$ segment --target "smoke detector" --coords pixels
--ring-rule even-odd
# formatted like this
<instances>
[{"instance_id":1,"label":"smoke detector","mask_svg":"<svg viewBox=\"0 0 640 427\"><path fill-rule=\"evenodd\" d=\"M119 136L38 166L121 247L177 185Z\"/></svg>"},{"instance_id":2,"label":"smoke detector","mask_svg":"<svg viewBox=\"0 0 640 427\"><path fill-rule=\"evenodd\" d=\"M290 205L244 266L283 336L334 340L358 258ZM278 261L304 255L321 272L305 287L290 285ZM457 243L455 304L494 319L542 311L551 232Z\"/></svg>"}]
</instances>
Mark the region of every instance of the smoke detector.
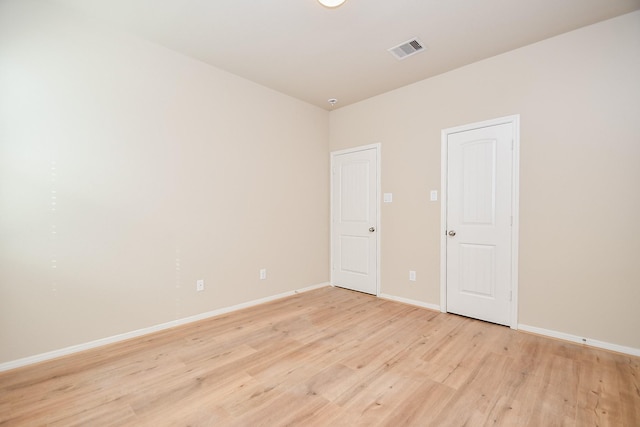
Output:
<instances>
[{"instance_id":1,"label":"smoke detector","mask_svg":"<svg viewBox=\"0 0 640 427\"><path fill-rule=\"evenodd\" d=\"M336 98L330 98L329 100L328 98L328 102L332 107L339 101Z\"/></svg>"},{"instance_id":2,"label":"smoke detector","mask_svg":"<svg viewBox=\"0 0 640 427\"><path fill-rule=\"evenodd\" d=\"M396 59L401 60L413 55L421 52L425 50L424 44L417 38L412 39L407 41L400 44L389 49L388 50Z\"/></svg>"}]
</instances>

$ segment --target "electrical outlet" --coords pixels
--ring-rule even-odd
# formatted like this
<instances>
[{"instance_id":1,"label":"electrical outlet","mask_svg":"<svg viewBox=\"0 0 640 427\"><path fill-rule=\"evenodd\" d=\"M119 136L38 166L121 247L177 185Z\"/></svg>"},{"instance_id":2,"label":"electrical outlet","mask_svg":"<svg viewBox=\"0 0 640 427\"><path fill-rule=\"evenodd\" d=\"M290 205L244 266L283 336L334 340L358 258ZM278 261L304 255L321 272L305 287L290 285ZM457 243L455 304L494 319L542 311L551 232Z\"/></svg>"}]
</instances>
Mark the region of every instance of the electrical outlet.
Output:
<instances>
[{"instance_id":1,"label":"electrical outlet","mask_svg":"<svg viewBox=\"0 0 640 427\"><path fill-rule=\"evenodd\" d=\"M409 280L412 281L416 281L416 272L414 271L409 271Z\"/></svg>"},{"instance_id":2,"label":"electrical outlet","mask_svg":"<svg viewBox=\"0 0 640 427\"><path fill-rule=\"evenodd\" d=\"M259 276L260 280L266 280L267 276L267 270L265 269L260 269Z\"/></svg>"},{"instance_id":3,"label":"electrical outlet","mask_svg":"<svg viewBox=\"0 0 640 427\"><path fill-rule=\"evenodd\" d=\"M198 279L196 282L196 291L201 292L199 291L204 291L204 279Z\"/></svg>"}]
</instances>

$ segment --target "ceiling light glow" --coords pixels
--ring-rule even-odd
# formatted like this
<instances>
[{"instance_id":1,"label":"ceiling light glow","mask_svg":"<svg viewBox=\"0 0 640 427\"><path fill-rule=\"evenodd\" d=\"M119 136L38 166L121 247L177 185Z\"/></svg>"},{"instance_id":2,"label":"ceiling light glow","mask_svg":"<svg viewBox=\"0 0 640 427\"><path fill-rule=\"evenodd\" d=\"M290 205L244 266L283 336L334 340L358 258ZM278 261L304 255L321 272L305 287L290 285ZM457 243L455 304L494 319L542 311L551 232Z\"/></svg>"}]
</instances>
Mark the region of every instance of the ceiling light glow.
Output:
<instances>
[{"instance_id":1,"label":"ceiling light glow","mask_svg":"<svg viewBox=\"0 0 640 427\"><path fill-rule=\"evenodd\" d=\"M346 0L318 0L320 4L321 4L326 7L330 8L334 8L339 6L343 4Z\"/></svg>"}]
</instances>

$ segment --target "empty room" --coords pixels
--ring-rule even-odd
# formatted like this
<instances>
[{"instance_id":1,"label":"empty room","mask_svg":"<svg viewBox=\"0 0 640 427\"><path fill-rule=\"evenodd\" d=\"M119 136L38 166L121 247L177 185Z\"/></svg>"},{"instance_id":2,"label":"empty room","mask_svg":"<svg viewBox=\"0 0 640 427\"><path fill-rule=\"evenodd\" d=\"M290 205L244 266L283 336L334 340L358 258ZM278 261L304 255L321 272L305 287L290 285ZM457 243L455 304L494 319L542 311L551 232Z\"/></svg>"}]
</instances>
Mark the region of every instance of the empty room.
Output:
<instances>
[{"instance_id":1,"label":"empty room","mask_svg":"<svg viewBox=\"0 0 640 427\"><path fill-rule=\"evenodd\" d=\"M239 0L0 0L0 426L630 426L640 424L640 0L487 1Z\"/></svg>"}]
</instances>

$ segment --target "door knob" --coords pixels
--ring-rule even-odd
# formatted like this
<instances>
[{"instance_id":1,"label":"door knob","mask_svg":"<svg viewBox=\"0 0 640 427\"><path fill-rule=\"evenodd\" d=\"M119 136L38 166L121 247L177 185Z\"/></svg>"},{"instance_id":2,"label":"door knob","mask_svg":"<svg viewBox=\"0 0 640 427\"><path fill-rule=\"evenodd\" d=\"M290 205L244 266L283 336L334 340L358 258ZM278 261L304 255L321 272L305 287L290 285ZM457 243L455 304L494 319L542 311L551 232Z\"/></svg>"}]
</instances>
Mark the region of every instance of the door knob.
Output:
<instances>
[{"instance_id":1,"label":"door knob","mask_svg":"<svg viewBox=\"0 0 640 427\"><path fill-rule=\"evenodd\" d=\"M370 227L369 230L369 232L375 232L375 228L374 227Z\"/></svg>"},{"instance_id":2,"label":"door knob","mask_svg":"<svg viewBox=\"0 0 640 427\"><path fill-rule=\"evenodd\" d=\"M448 232L448 235L452 237L456 235L456 232L453 230L452 230Z\"/></svg>"}]
</instances>

